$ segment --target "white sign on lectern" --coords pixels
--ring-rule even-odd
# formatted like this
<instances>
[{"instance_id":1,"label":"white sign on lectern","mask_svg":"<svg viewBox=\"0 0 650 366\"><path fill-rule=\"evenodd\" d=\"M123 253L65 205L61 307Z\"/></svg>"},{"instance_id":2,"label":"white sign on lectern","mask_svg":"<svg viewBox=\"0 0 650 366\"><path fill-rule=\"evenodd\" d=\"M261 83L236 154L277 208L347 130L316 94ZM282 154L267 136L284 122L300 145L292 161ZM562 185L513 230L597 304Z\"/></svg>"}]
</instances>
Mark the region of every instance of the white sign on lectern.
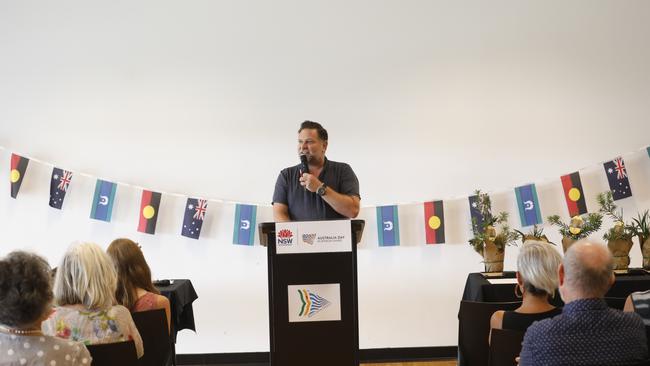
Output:
<instances>
[{"instance_id":1,"label":"white sign on lectern","mask_svg":"<svg viewBox=\"0 0 650 366\"><path fill-rule=\"evenodd\" d=\"M276 223L276 254L282 254L316 253L331 252L348 252L352 251L351 221L347 220L335 220L331 221L308 221L296 222Z\"/></svg>"}]
</instances>

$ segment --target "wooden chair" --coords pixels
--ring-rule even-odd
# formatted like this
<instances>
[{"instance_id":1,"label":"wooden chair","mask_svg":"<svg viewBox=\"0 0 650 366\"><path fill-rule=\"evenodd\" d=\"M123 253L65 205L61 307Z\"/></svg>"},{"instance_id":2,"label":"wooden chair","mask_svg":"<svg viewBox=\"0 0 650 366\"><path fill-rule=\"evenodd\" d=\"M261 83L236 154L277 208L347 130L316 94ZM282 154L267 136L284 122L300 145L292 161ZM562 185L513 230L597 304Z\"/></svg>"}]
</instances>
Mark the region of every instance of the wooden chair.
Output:
<instances>
[{"instance_id":1,"label":"wooden chair","mask_svg":"<svg viewBox=\"0 0 650 366\"><path fill-rule=\"evenodd\" d=\"M88 345L86 346L93 359L91 365L94 366L113 366L117 365L124 366L138 366L138 362L137 353L134 341L130 341L101 344Z\"/></svg>"},{"instance_id":2,"label":"wooden chair","mask_svg":"<svg viewBox=\"0 0 650 366\"><path fill-rule=\"evenodd\" d=\"M523 338L525 333L520 331L497 329L493 329L491 335L491 340L489 348L489 357L488 366L516 366L515 358L518 357L522 347Z\"/></svg>"},{"instance_id":3,"label":"wooden chair","mask_svg":"<svg viewBox=\"0 0 650 366\"><path fill-rule=\"evenodd\" d=\"M157 309L148 311L132 313L133 320L139 332L143 342L144 351L144 355L139 361L139 366L165 366L171 364L172 360L172 346L168 328L166 315L164 309Z\"/></svg>"},{"instance_id":4,"label":"wooden chair","mask_svg":"<svg viewBox=\"0 0 650 366\"><path fill-rule=\"evenodd\" d=\"M493 313L498 310L513 310L520 306L522 302L481 302L461 301L459 312L459 332L458 347L459 357L464 365L479 366L488 366L489 346L488 339L490 328L490 319Z\"/></svg>"}]
</instances>

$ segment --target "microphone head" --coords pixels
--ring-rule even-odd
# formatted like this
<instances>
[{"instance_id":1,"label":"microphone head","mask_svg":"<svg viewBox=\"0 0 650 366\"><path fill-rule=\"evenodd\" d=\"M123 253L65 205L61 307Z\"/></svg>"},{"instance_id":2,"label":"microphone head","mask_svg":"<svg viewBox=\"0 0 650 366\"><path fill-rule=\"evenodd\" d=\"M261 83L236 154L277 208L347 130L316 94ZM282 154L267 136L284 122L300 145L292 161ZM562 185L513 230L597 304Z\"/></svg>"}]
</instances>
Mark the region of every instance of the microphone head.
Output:
<instances>
[{"instance_id":1,"label":"microphone head","mask_svg":"<svg viewBox=\"0 0 650 366\"><path fill-rule=\"evenodd\" d=\"M304 173L309 173L309 169L308 160L307 156L305 154L301 154L300 156L301 164L301 172Z\"/></svg>"}]
</instances>

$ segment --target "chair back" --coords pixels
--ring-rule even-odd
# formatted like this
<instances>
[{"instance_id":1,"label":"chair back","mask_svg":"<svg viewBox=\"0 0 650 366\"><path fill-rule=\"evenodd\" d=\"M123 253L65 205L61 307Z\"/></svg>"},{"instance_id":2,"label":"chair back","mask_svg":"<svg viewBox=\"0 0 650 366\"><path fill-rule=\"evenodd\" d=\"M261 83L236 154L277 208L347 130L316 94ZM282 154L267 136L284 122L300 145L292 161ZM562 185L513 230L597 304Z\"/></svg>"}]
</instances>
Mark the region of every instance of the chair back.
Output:
<instances>
[{"instance_id":1,"label":"chair back","mask_svg":"<svg viewBox=\"0 0 650 366\"><path fill-rule=\"evenodd\" d=\"M124 366L138 366L138 362L137 353L134 341L130 339L130 341L111 343L87 345L86 346L92 358L91 366L113 366L117 365Z\"/></svg>"},{"instance_id":2,"label":"chair back","mask_svg":"<svg viewBox=\"0 0 650 366\"><path fill-rule=\"evenodd\" d=\"M152 310L132 313L133 319L142 339L145 352L143 357L139 361L139 365L144 366L163 366L171 364L172 348L165 311L164 309L156 309Z\"/></svg>"},{"instance_id":3,"label":"chair back","mask_svg":"<svg viewBox=\"0 0 650 366\"><path fill-rule=\"evenodd\" d=\"M489 366L517 366L515 359L521 351L523 338L525 333L520 331L513 330L493 329L491 335L491 339L489 349Z\"/></svg>"},{"instance_id":4,"label":"chair back","mask_svg":"<svg viewBox=\"0 0 650 366\"><path fill-rule=\"evenodd\" d=\"M462 359L464 364L474 366L484 366L488 365L489 346L488 339L490 328L490 319L493 313L498 310L513 310L520 306L522 302L481 302L461 301L459 313L459 332L458 347L459 355Z\"/></svg>"},{"instance_id":5,"label":"chair back","mask_svg":"<svg viewBox=\"0 0 650 366\"><path fill-rule=\"evenodd\" d=\"M605 297L604 299L608 306L609 307L614 309L623 310L626 299L627 298L611 297Z\"/></svg>"}]
</instances>

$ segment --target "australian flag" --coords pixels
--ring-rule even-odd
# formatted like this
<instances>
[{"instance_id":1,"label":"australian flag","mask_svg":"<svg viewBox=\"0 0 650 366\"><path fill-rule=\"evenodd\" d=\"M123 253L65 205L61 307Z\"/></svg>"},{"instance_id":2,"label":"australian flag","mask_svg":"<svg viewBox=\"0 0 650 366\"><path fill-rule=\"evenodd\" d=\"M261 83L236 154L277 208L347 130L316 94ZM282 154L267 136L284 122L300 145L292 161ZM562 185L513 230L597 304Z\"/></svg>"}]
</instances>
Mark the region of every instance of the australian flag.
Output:
<instances>
[{"instance_id":1,"label":"australian flag","mask_svg":"<svg viewBox=\"0 0 650 366\"><path fill-rule=\"evenodd\" d=\"M67 190L72 178L72 172L58 168L54 167L52 173L51 180L49 206L56 209L62 209L63 201L64 201Z\"/></svg>"},{"instance_id":2,"label":"australian flag","mask_svg":"<svg viewBox=\"0 0 650 366\"><path fill-rule=\"evenodd\" d=\"M604 163L604 167L612 194L614 200L620 200L632 196L632 193L626 169L622 157L618 157L613 160Z\"/></svg>"},{"instance_id":3,"label":"australian flag","mask_svg":"<svg viewBox=\"0 0 650 366\"><path fill-rule=\"evenodd\" d=\"M189 238L198 239L200 235L201 230L207 208L207 200L192 198L188 198L186 205L182 230L181 235Z\"/></svg>"},{"instance_id":4,"label":"australian flag","mask_svg":"<svg viewBox=\"0 0 650 366\"><path fill-rule=\"evenodd\" d=\"M478 195L469 196L470 216L471 216L472 228L474 234L478 234L481 230L483 224L484 218L481 212L478 207Z\"/></svg>"}]
</instances>

